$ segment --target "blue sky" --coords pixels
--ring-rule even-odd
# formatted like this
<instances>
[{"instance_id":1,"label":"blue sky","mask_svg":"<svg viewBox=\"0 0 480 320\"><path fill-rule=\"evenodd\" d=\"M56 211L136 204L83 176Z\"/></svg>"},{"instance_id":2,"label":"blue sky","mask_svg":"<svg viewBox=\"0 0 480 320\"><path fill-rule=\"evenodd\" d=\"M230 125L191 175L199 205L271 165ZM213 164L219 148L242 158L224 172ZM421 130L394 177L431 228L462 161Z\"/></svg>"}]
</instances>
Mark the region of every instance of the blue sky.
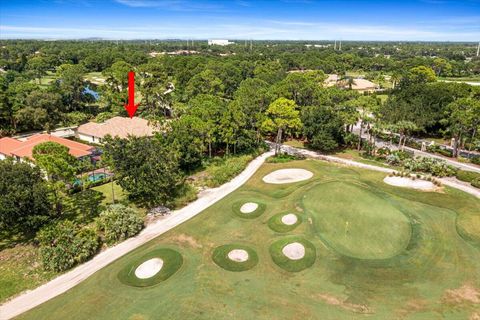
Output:
<instances>
[{"instance_id":1,"label":"blue sky","mask_svg":"<svg viewBox=\"0 0 480 320\"><path fill-rule=\"evenodd\" d=\"M74 39L92 37L100 37L110 39L163 39L170 38L193 39L221 38L234 39L330 40L413 40L436 41L480 41L480 0L405 0L401 1L355 0L233 0L229 1L215 0L0 0L0 38L33 38Z\"/></svg>"}]
</instances>

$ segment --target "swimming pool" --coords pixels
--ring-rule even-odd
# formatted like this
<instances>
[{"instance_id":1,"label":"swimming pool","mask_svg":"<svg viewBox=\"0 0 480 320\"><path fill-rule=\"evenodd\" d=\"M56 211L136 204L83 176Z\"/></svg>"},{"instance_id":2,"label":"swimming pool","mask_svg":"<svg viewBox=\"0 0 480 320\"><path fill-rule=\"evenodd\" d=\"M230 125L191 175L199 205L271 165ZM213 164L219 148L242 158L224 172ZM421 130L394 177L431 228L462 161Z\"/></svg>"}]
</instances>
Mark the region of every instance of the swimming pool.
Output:
<instances>
[{"instance_id":1,"label":"swimming pool","mask_svg":"<svg viewBox=\"0 0 480 320\"><path fill-rule=\"evenodd\" d=\"M107 174L103 173L93 173L95 174L90 174L88 177L88 181L91 182L95 182L106 179L108 176ZM82 185L82 180L78 178L77 177L74 181L73 186L76 187Z\"/></svg>"}]
</instances>

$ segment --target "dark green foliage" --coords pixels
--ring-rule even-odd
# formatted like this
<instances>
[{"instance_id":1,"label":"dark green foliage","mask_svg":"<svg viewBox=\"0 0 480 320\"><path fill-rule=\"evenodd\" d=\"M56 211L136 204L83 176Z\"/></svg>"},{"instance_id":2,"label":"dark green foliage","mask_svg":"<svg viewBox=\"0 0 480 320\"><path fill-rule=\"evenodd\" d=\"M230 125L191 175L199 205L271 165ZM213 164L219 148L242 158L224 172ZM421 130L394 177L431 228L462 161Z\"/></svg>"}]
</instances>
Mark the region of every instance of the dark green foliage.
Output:
<instances>
[{"instance_id":1,"label":"dark green foliage","mask_svg":"<svg viewBox=\"0 0 480 320\"><path fill-rule=\"evenodd\" d=\"M276 155L275 155L268 158L266 160L267 163L284 163L296 160L301 160L305 159L305 157L301 155L292 155L285 153L281 153Z\"/></svg>"},{"instance_id":2,"label":"dark green foliage","mask_svg":"<svg viewBox=\"0 0 480 320\"><path fill-rule=\"evenodd\" d=\"M149 287L160 283L166 280L177 272L181 267L183 263L183 258L181 254L174 250L166 248L154 250L126 264L124 268L118 273L118 279L125 284L136 287ZM135 277L135 271L139 265L148 260L154 258L159 258L163 260L163 265L161 269L157 274L150 278L142 279Z\"/></svg>"},{"instance_id":3,"label":"dark green foliage","mask_svg":"<svg viewBox=\"0 0 480 320\"><path fill-rule=\"evenodd\" d=\"M303 130L304 134L308 139L311 147L320 151L329 152L337 148L341 144L343 144L343 136L344 132L342 118L330 108L323 106L310 106L302 109L302 115L301 115L303 126Z\"/></svg>"},{"instance_id":4,"label":"dark green foliage","mask_svg":"<svg viewBox=\"0 0 480 320\"><path fill-rule=\"evenodd\" d=\"M456 178L462 181L468 182L472 182L475 180L480 179L480 173L474 172L472 171L458 170L456 176Z\"/></svg>"},{"instance_id":5,"label":"dark green foliage","mask_svg":"<svg viewBox=\"0 0 480 320\"><path fill-rule=\"evenodd\" d=\"M273 262L283 269L290 272L297 272L301 271L310 267L315 263L316 257L316 250L313 244L309 241L301 237L297 236L292 236L279 240L278 240L271 245L269 249L270 254ZM288 244L292 243L297 242L302 244L305 248L305 255L302 259L296 260L292 260L288 258L283 254L282 249Z\"/></svg>"},{"instance_id":6,"label":"dark green foliage","mask_svg":"<svg viewBox=\"0 0 480 320\"><path fill-rule=\"evenodd\" d=\"M66 220L55 224L46 226L39 231L36 238L40 246L40 253L45 270L62 271L67 270L78 264L87 260L95 254L99 246L99 240L95 230L91 228L79 226L70 221Z\"/></svg>"},{"instance_id":7,"label":"dark green foliage","mask_svg":"<svg viewBox=\"0 0 480 320\"><path fill-rule=\"evenodd\" d=\"M101 213L96 221L98 229L103 232L104 242L110 245L119 242L136 235L144 228L144 221L134 209L125 206L121 204L115 204L110 206L104 211Z\"/></svg>"},{"instance_id":8,"label":"dark green foliage","mask_svg":"<svg viewBox=\"0 0 480 320\"><path fill-rule=\"evenodd\" d=\"M230 245L225 245L215 248L212 257L213 261L220 267L226 270L231 271L238 272L245 271L251 269L257 265L259 260L257 253L253 249L248 246L240 244L228 244ZM239 249L247 251L249 257L247 261L241 262L237 262L229 259L228 254L230 251L235 249Z\"/></svg>"},{"instance_id":9,"label":"dark green foliage","mask_svg":"<svg viewBox=\"0 0 480 320\"><path fill-rule=\"evenodd\" d=\"M471 184L473 187L480 188L480 178L476 178L478 179L471 181Z\"/></svg>"},{"instance_id":10,"label":"dark green foliage","mask_svg":"<svg viewBox=\"0 0 480 320\"><path fill-rule=\"evenodd\" d=\"M171 203L176 194L176 190L182 184L182 179L179 167L179 154L175 147L165 141L163 137L159 136L153 138L143 137L130 137L127 139L106 139L105 150L107 160L111 165L115 171L117 182L123 189L127 191L131 199L143 205L152 207L158 205Z\"/></svg>"},{"instance_id":11,"label":"dark green foliage","mask_svg":"<svg viewBox=\"0 0 480 320\"><path fill-rule=\"evenodd\" d=\"M9 160L0 161L0 229L19 228L26 232L31 232L36 230L42 225L48 221L52 214L52 205L48 196L49 191L47 186L38 167L33 167L26 163L15 163Z\"/></svg>"}]
</instances>

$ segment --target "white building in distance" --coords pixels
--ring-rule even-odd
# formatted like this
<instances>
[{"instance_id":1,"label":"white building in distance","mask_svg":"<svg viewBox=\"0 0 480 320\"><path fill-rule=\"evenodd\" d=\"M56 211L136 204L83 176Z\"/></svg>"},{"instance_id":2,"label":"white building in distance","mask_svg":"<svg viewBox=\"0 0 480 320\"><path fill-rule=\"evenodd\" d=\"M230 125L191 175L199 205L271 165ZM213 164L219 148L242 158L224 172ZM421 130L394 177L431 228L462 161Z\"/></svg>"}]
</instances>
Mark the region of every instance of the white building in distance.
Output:
<instances>
[{"instance_id":1,"label":"white building in distance","mask_svg":"<svg viewBox=\"0 0 480 320\"><path fill-rule=\"evenodd\" d=\"M230 42L229 40L219 39L214 40L210 39L212 40L208 40L208 45L213 45L226 46L232 44L234 44L234 42Z\"/></svg>"}]
</instances>

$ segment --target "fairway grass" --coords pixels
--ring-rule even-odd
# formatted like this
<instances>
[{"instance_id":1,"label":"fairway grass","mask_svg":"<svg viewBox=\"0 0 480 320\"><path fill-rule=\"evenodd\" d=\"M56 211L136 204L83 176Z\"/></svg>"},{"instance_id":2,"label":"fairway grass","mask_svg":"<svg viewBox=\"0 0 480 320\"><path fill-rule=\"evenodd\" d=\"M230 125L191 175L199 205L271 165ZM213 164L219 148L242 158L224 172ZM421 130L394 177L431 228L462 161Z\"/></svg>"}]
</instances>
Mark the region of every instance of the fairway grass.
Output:
<instances>
[{"instance_id":1,"label":"fairway grass","mask_svg":"<svg viewBox=\"0 0 480 320\"><path fill-rule=\"evenodd\" d=\"M267 163L243 186L195 217L120 258L67 292L18 317L24 319L290 319L472 319L479 314L480 277L480 200L460 191L446 187L440 192L425 192L391 186L384 183L385 174L352 167L344 167L314 160L303 160L279 164ZM146 287L125 283L132 271L159 249L170 249L182 256L181 266L167 279ZM261 180L265 175L283 168L302 168L315 174L310 180L295 183L278 185L266 184ZM227 253L233 249L246 249L251 257L255 254L258 260L254 266L241 272L220 266L217 261L228 262ZM272 220L278 222L285 213L295 213L301 222L292 229L279 231L272 228ZM281 252L284 245L299 241L305 248L305 257L298 260L290 260ZM240 213L240 206L248 202L259 203L257 210L247 215ZM167 264L168 258L161 255L162 260ZM154 278L166 270L165 264L159 273Z\"/></svg>"}]
</instances>

